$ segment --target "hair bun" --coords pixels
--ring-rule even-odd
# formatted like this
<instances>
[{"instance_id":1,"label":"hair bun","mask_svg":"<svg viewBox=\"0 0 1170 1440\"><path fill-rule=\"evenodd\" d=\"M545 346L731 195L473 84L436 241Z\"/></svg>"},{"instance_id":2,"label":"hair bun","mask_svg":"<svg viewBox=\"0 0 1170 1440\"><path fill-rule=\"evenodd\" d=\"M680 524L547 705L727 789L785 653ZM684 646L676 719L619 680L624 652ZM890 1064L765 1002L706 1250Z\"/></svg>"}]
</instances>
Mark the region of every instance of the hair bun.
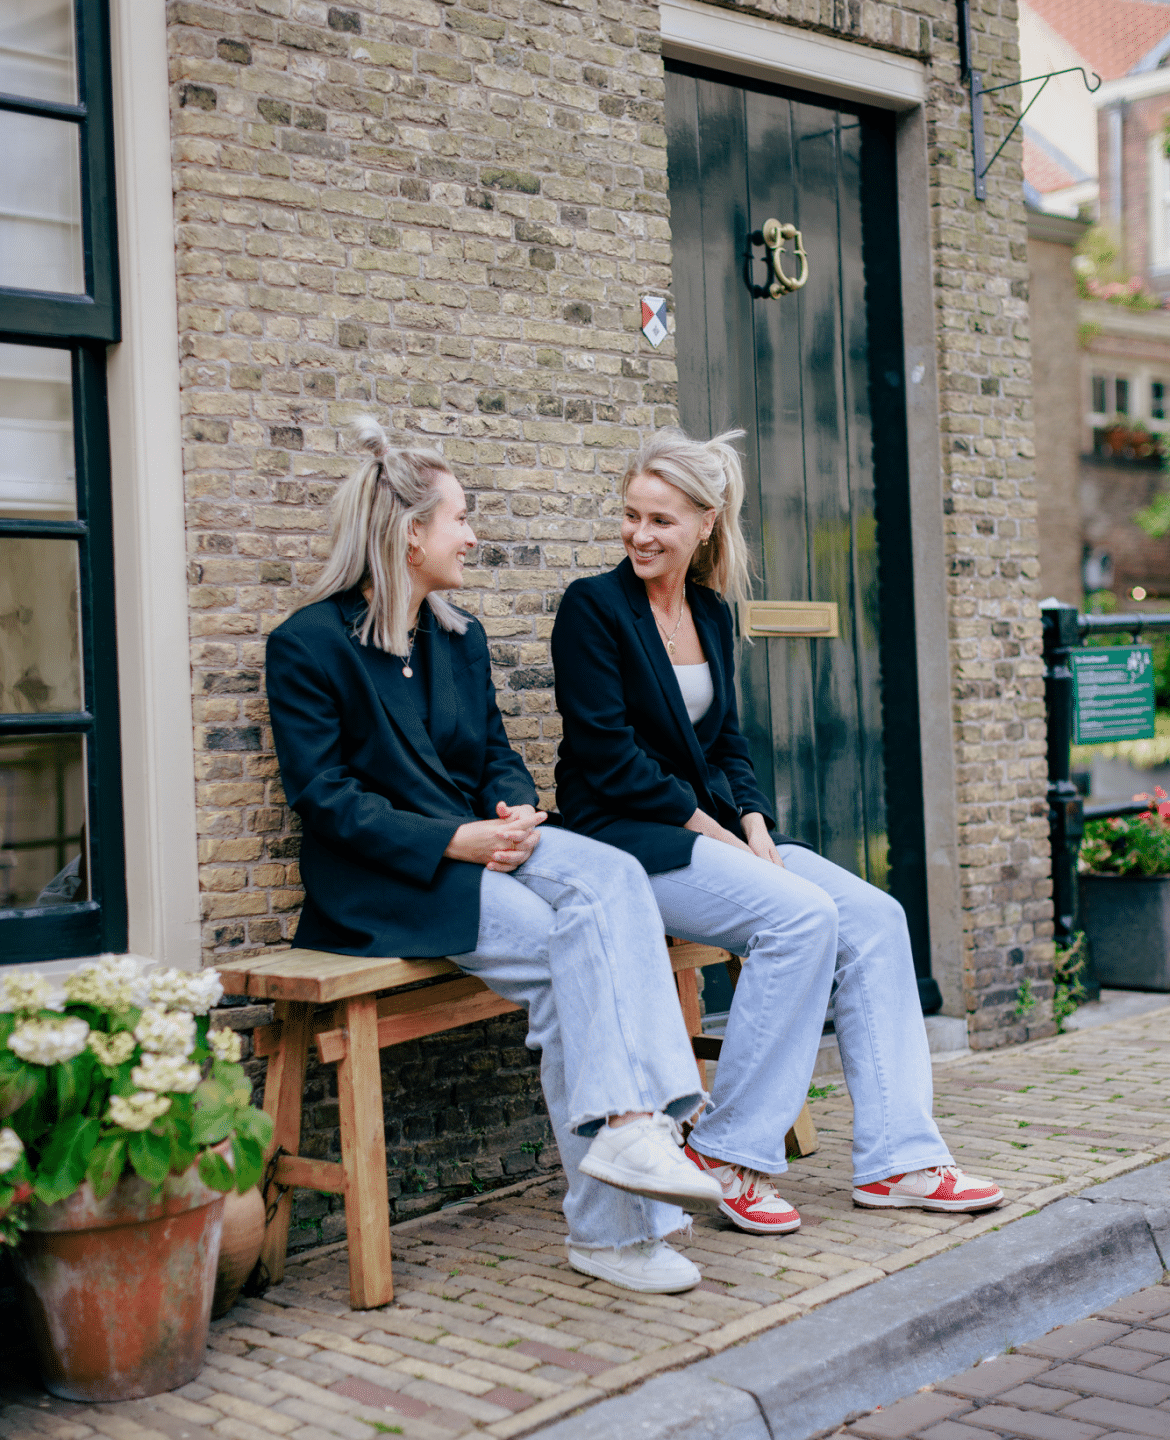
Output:
<instances>
[{"instance_id":1,"label":"hair bun","mask_svg":"<svg viewBox=\"0 0 1170 1440\"><path fill-rule=\"evenodd\" d=\"M356 444L369 451L378 459L384 459L390 450L389 440L382 426L372 415L357 416L352 422L350 429Z\"/></svg>"}]
</instances>

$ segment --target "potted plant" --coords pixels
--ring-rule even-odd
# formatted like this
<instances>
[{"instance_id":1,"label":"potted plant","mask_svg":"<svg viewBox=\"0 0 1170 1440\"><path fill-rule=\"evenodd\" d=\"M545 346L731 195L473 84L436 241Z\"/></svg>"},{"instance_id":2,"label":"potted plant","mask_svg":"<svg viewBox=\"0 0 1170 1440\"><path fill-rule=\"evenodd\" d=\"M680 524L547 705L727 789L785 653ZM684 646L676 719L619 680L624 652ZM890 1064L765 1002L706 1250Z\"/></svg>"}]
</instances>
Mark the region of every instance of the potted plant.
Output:
<instances>
[{"instance_id":1,"label":"potted plant","mask_svg":"<svg viewBox=\"0 0 1170 1440\"><path fill-rule=\"evenodd\" d=\"M1153 796L1142 794L1133 797L1150 807L1138 814L1087 821L1079 858L1082 926L1088 939L1095 968L1102 986L1170 992L1170 797L1159 787Z\"/></svg>"},{"instance_id":2,"label":"potted plant","mask_svg":"<svg viewBox=\"0 0 1170 1440\"><path fill-rule=\"evenodd\" d=\"M144 971L133 959L106 957L56 982L28 970L0 974L0 1120L0 1238L12 1248L19 1287L46 1388L70 1400L103 1401L141 1397L185 1384L201 1369L214 1287L225 1191L244 1193L258 1182L271 1132L271 1119L251 1106L251 1086L240 1064L240 1038L229 1030L209 1031L208 1012L223 994L217 972Z\"/></svg>"}]
</instances>

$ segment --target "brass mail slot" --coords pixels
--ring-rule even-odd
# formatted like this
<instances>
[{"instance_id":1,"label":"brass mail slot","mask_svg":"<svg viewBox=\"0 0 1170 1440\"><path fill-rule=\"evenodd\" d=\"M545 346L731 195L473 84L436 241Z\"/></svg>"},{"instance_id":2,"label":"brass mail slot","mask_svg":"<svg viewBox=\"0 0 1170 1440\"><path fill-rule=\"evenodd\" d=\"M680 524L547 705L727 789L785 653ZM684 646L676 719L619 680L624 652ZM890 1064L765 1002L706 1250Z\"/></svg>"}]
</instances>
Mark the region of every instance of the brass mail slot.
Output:
<instances>
[{"instance_id":1,"label":"brass mail slot","mask_svg":"<svg viewBox=\"0 0 1170 1440\"><path fill-rule=\"evenodd\" d=\"M750 601L740 605L740 625L742 634L754 637L794 637L839 638L838 607L836 602L784 602Z\"/></svg>"}]
</instances>

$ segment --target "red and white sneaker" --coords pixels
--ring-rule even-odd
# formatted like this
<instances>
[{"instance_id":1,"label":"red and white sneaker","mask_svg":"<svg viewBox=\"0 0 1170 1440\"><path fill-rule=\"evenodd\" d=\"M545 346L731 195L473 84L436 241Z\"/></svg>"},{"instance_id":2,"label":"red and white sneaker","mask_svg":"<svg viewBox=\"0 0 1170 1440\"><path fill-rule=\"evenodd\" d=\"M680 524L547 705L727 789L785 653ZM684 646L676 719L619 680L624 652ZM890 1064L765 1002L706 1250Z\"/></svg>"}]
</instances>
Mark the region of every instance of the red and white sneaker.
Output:
<instances>
[{"instance_id":1,"label":"red and white sneaker","mask_svg":"<svg viewBox=\"0 0 1170 1440\"><path fill-rule=\"evenodd\" d=\"M954 1165L919 1170L889 1177L885 1180L853 1188L852 1197L855 1205L871 1208L921 1208L934 1211L965 1212L993 1209L1003 1203L1006 1196L992 1180L967 1175Z\"/></svg>"},{"instance_id":2,"label":"red and white sneaker","mask_svg":"<svg viewBox=\"0 0 1170 1440\"><path fill-rule=\"evenodd\" d=\"M801 1223L799 1214L780 1195L770 1178L758 1172L736 1164L719 1162L704 1157L687 1145L683 1152L700 1170L717 1180L723 1192L723 1198L718 1208L740 1229L756 1233L786 1233L797 1230Z\"/></svg>"}]
</instances>

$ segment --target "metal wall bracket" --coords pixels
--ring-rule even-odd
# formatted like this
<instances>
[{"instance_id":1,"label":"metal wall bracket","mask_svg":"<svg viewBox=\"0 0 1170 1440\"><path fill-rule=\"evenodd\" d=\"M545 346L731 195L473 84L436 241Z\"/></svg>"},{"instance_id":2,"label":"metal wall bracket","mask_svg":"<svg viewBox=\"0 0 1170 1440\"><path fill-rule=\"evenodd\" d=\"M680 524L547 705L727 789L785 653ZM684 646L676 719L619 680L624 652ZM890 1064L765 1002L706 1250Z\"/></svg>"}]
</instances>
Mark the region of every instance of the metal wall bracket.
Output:
<instances>
[{"instance_id":1,"label":"metal wall bracket","mask_svg":"<svg viewBox=\"0 0 1170 1440\"><path fill-rule=\"evenodd\" d=\"M982 74L973 69L973 53L970 26L969 0L958 0L959 21L960 59L963 83L967 86L970 98L974 194L978 200L987 200L986 175L999 157L1031 108L1043 92L1049 80L1061 75L1079 72L1088 91L1093 94L1102 84L1102 78L1094 71L1092 84L1083 66L1075 66L993 87L984 87ZM983 96L1038 82L1039 88L1020 112L1011 128L990 160L986 160L986 150Z\"/></svg>"}]
</instances>

